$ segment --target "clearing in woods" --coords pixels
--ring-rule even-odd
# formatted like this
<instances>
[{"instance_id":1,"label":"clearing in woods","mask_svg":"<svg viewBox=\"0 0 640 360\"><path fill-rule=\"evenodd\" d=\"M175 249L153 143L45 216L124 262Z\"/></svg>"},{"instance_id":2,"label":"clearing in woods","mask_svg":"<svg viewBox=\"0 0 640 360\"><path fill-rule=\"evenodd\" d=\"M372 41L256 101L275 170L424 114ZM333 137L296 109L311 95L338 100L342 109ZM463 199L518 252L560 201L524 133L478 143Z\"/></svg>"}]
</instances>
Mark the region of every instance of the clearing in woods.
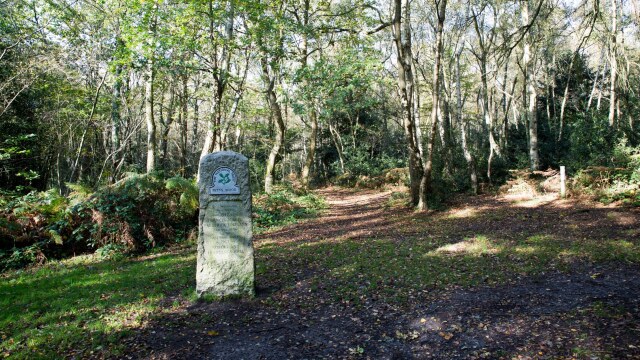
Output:
<instances>
[{"instance_id":1,"label":"clearing in woods","mask_svg":"<svg viewBox=\"0 0 640 360\"><path fill-rule=\"evenodd\" d=\"M371 191L357 192L332 188L319 191L328 200L329 208L321 217L255 237L258 298L217 303L188 303L152 320L131 339L141 355L156 358L268 359L301 358L465 358L640 358L640 234L638 210L547 197L519 198L485 196L460 198L460 202L441 212L417 213L392 205L396 193Z\"/></svg>"},{"instance_id":2,"label":"clearing in woods","mask_svg":"<svg viewBox=\"0 0 640 360\"><path fill-rule=\"evenodd\" d=\"M330 206L320 217L255 236L257 298L212 302L195 302L195 248L189 245L137 258L101 260L88 256L47 264L43 268L4 273L0 282L0 355L21 359L68 357L73 358L227 359L325 359L345 358L394 359L640 358L640 213L637 209L606 206L573 200L559 200L554 196L533 197L483 196L458 198L443 211L416 213L402 206L400 193L331 188L318 191Z\"/></svg>"}]
</instances>

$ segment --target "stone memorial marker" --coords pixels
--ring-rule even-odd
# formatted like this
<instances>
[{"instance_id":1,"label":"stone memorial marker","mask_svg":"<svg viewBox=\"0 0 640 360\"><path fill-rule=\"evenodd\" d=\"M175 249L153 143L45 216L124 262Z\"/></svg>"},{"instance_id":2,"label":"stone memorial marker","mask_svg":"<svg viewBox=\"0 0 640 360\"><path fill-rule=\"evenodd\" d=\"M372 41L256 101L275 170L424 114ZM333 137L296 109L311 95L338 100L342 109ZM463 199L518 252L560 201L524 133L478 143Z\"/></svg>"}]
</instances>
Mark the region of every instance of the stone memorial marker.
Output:
<instances>
[{"instance_id":1,"label":"stone memorial marker","mask_svg":"<svg viewBox=\"0 0 640 360\"><path fill-rule=\"evenodd\" d=\"M254 295L254 256L252 243L251 202L251 193L249 181L248 159L239 153L227 151L208 154L200 160L199 171L199 223L196 289L198 297L207 294L222 297L232 295Z\"/></svg>"}]
</instances>

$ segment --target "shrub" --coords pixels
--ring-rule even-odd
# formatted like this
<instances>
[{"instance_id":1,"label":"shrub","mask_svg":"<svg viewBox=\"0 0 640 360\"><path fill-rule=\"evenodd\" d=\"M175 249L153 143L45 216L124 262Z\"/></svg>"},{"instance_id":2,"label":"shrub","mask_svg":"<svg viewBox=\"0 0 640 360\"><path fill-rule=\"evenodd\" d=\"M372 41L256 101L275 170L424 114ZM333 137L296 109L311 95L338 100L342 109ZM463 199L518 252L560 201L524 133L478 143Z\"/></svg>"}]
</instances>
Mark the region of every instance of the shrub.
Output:
<instances>
[{"instance_id":1,"label":"shrub","mask_svg":"<svg viewBox=\"0 0 640 360\"><path fill-rule=\"evenodd\" d=\"M60 196L57 190L29 194L6 201L0 211L0 270L42 263L51 258L60 258L74 254L94 252L104 258L114 259L129 253L138 253L170 243L194 238L196 233L199 190L193 180L176 177L165 180L158 174L143 175L131 173L115 184L92 193L89 189L75 184L67 184L71 192L68 197ZM326 205L320 197L285 184L275 187L273 194L256 196L254 200L254 223L258 232L277 226L281 226L314 215Z\"/></svg>"},{"instance_id":2,"label":"shrub","mask_svg":"<svg viewBox=\"0 0 640 360\"><path fill-rule=\"evenodd\" d=\"M317 214L319 210L324 209L326 205L323 199L312 193L296 193L291 187L285 186L277 186L271 194L264 194L254 197L253 210L254 225L258 233L276 227L296 222L301 219L313 216Z\"/></svg>"},{"instance_id":3,"label":"shrub","mask_svg":"<svg viewBox=\"0 0 640 360\"><path fill-rule=\"evenodd\" d=\"M572 183L572 190L578 193L582 193L596 197L600 201L607 203L615 201L620 201L628 205L640 206L640 147L632 147L628 145L626 139L621 139L613 149L611 161L614 166L609 167L601 166L591 166L579 171L576 175Z\"/></svg>"},{"instance_id":4,"label":"shrub","mask_svg":"<svg viewBox=\"0 0 640 360\"><path fill-rule=\"evenodd\" d=\"M79 253L98 251L101 256L112 257L117 253L141 252L160 245L179 240L178 235L186 237L197 224L198 191L193 181L176 177L164 181L158 174L142 175L132 173L113 185L105 187L92 194L89 189L78 185L67 184L72 191L67 198L60 196L56 190L25 195L7 203L0 212L0 269L20 267L33 263L42 262L51 257L61 257Z\"/></svg>"}]
</instances>

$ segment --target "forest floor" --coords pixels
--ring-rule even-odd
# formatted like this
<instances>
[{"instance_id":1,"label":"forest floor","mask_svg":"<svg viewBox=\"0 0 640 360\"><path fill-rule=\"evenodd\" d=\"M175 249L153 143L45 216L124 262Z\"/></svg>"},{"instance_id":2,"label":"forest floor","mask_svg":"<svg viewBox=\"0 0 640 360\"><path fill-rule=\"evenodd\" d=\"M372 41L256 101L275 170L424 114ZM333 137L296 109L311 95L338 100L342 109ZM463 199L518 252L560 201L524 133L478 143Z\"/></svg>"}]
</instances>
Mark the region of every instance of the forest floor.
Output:
<instances>
[{"instance_id":1,"label":"forest floor","mask_svg":"<svg viewBox=\"0 0 640 360\"><path fill-rule=\"evenodd\" d=\"M23 311L8 322L8 329L0 329L3 341L24 342L22 346L5 345L4 357L47 357L51 354L72 358L227 359L412 359L521 359L611 359L640 358L640 209L560 199L555 194L533 197L519 195L458 197L445 210L417 213L397 204L402 201L399 193L331 188L318 191L327 201L329 207L320 217L255 236L257 298L207 302L194 301L195 259L193 245L150 256L108 264L71 263L35 273L27 279L13 274L0 283L0 294L14 294L7 311ZM43 298L31 290L57 281L68 286ZM110 281L92 281L77 268L94 273L110 272ZM69 315L68 305L56 305L59 298L72 299L75 314ZM45 333L53 328L70 332L59 339ZM90 324L118 322L101 328ZM46 314L51 324L38 324ZM86 336L85 341L73 340L75 336Z\"/></svg>"},{"instance_id":2,"label":"forest floor","mask_svg":"<svg viewBox=\"0 0 640 360\"><path fill-rule=\"evenodd\" d=\"M254 300L187 304L148 323L131 340L142 347L134 357L202 359L369 358L373 359L446 358L640 358L640 212L636 209L625 209L557 198L556 194L532 198L483 196L463 197L446 212L417 213L390 205L391 192L355 192L333 188L320 191L331 207L322 217L256 237L258 297Z\"/></svg>"}]
</instances>

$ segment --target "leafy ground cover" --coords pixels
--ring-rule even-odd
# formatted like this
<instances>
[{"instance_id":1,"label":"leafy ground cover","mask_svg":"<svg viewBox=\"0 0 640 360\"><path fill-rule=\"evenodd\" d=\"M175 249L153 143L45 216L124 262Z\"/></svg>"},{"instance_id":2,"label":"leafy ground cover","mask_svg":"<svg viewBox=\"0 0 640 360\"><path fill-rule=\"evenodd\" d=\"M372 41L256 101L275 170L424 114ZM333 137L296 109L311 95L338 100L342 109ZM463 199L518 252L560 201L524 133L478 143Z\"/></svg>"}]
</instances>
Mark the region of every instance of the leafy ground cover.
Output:
<instances>
[{"instance_id":1,"label":"leafy ground cover","mask_svg":"<svg viewBox=\"0 0 640 360\"><path fill-rule=\"evenodd\" d=\"M45 192L32 192L26 195L0 198L0 270L23 267L73 255L96 252L105 255L140 254L156 247L183 241L192 236L197 222L198 191L193 181L179 177L165 179L159 174L139 174L131 173L117 183L94 191L79 185L66 184L72 191L66 196L61 196L56 188Z\"/></svg>"},{"instance_id":2,"label":"leafy ground cover","mask_svg":"<svg viewBox=\"0 0 640 360\"><path fill-rule=\"evenodd\" d=\"M398 193L372 191L356 192L333 188L321 191L330 208L319 217L259 234L255 239L258 293L257 298L218 302L197 302L193 297L195 258L192 246L139 258L105 262L86 257L54 264L36 270L5 273L0 288L2 353L11 358L93 357L172 358L444 358L636 358L640 356L640 226L639 209L559 199L554 195L531 197L510 193L504 196L459 197L447 210L417 214L401 206L404 197Z\"/></svg>"},{"instance_id":3,"label":"leafy ground cover","mask_svg":"<svg viewBox=\"0 0 640 360\"><path fill-rule=\"evenodd\" d=\"M303 219L312 218L318 215L326 206L324 199L311 192L296 190L291 186L286 186L280 185L270 194L261 194L253 198L253 224L255 233L260 233L278 228L295 223Z\"/></svg>"},{"instance_id":4,"label":"leafy ground cover","mask_svg":"<svg viewBox=\"0 0 640 360\"><path fill-rule=\"evenodd\" d=\"M56 189L43 192L34 192L21 196L0 196L0 271L24 267L70 256L95 252L104 257L140 254L155 248L195 239L197 226L198 190L193 180L176 177L165 179L159 173L145 174L131 173L116 184L93 191L80 185L66 184L74 191L62 197ZM278 185L272 194L261 194L254 197L253 211L255 232L260 232L294 223L298 220L315 216L325 207L323 200L315 194L296 189L292 186Z\"/></svg>"}]
</instances>

